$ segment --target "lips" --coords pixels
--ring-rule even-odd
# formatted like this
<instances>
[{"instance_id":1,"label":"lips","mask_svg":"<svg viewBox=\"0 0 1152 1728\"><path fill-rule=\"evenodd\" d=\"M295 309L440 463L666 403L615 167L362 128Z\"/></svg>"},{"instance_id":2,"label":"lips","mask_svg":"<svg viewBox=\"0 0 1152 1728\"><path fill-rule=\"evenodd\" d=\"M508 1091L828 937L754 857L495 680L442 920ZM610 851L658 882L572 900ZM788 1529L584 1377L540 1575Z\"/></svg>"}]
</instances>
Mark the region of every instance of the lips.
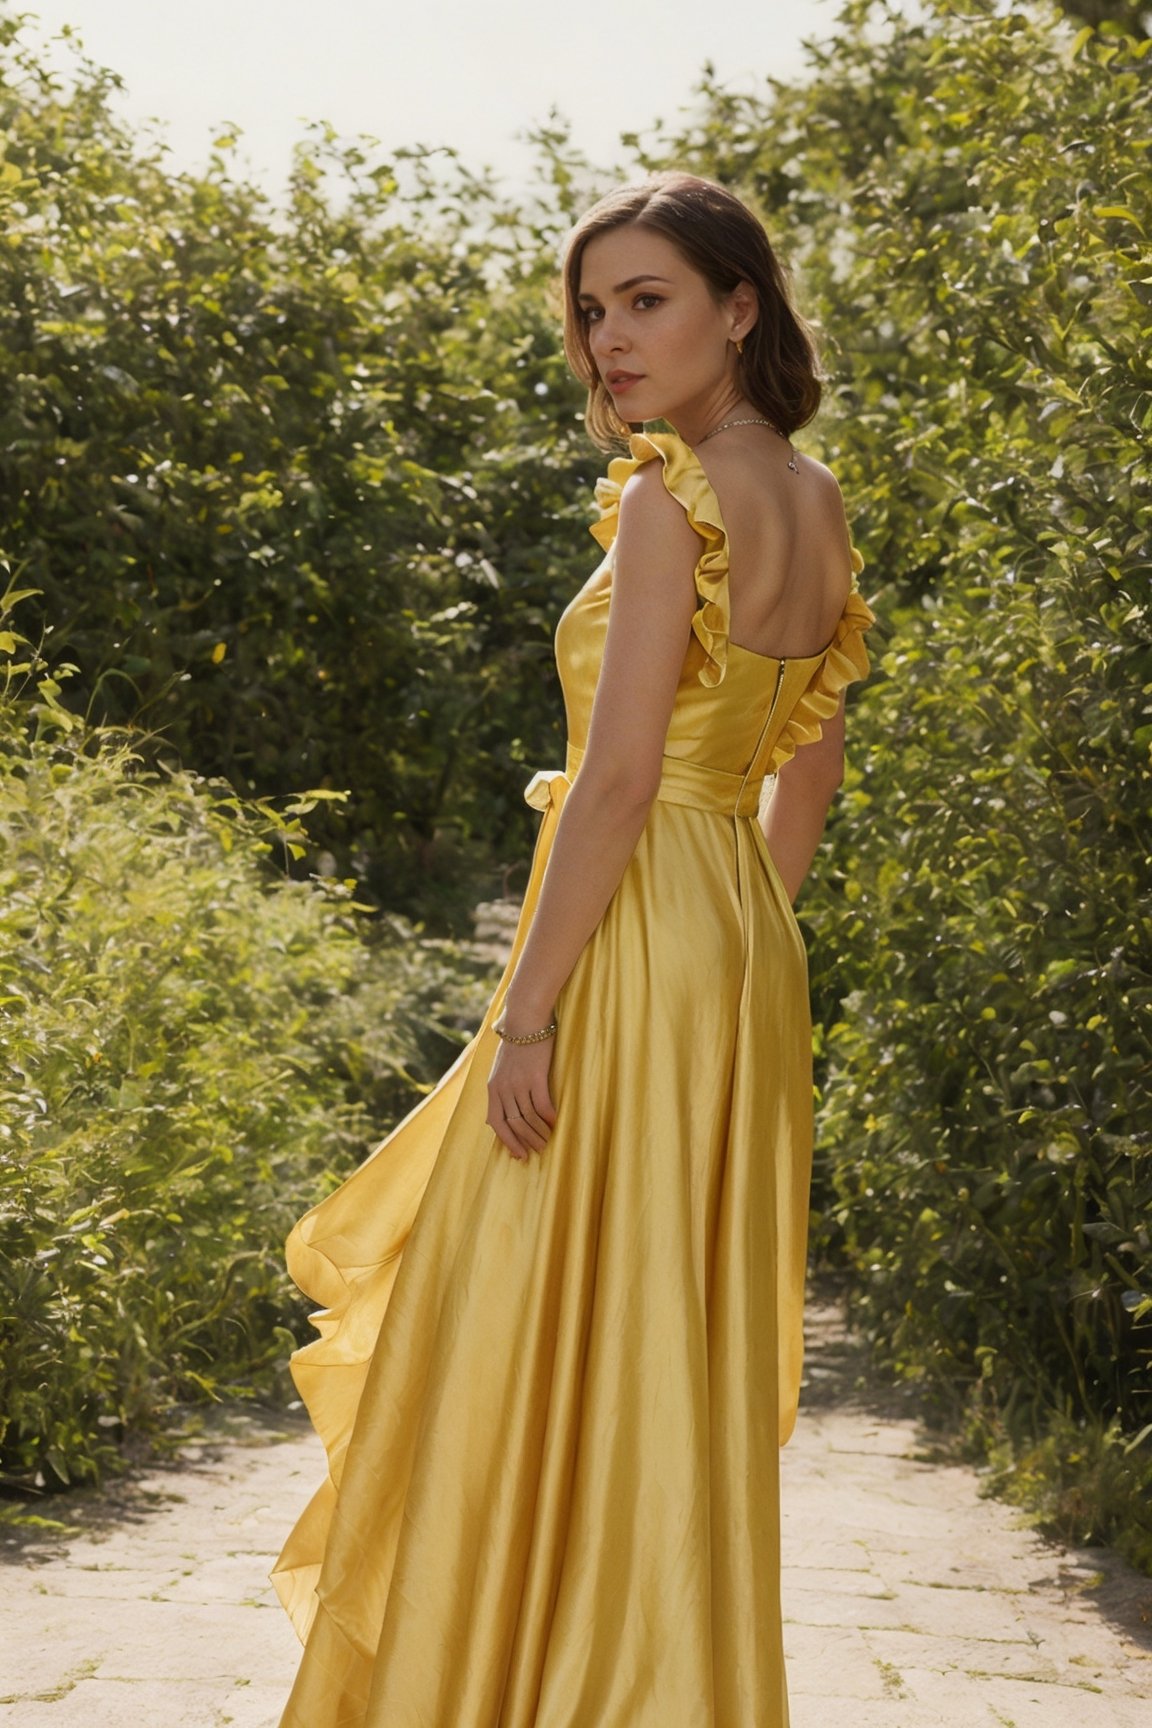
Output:
<instances>
[{"instance_id":1,"label":"lips","mask_svg":"<svg viewBox=\"0 0 1152 1728\"><path fill-rule=\"evenodd\" d=\"M606 375L605 382L610 391L617 393L626 389L641 379L643 375L617 370Z\"/></svg>"}]
</instances>

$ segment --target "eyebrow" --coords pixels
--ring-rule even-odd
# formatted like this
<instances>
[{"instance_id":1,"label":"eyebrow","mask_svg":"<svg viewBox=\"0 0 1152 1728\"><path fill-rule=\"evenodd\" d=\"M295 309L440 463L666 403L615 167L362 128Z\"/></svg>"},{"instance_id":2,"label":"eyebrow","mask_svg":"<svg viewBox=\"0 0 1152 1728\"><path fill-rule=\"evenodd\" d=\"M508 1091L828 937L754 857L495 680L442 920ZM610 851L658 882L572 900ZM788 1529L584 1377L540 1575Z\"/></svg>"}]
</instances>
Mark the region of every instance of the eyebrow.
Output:
<instances>
[{"instance_id":1,"label":"eyebrow","mask_svg":"<svg viewBox=\"0 0 1152 1728\"><path fill-rule=\"evenodd\" d=\"M644 273L628 279L616 285L612 292L616 294L621 294L643 282L655 281L668 283L670 279L661 277L657 275ZM595 299L596 296L586 292L580 292L576 298L581 301Z\"/></svg>"}]
</instances>

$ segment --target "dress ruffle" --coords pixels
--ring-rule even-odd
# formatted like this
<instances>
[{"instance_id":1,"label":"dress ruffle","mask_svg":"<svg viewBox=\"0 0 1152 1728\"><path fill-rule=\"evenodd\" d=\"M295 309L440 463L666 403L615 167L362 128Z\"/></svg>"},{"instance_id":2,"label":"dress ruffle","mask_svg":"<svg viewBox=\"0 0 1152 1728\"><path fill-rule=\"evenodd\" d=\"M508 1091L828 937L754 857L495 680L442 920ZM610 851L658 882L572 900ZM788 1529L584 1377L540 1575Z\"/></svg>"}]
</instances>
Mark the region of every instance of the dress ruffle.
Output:
<instances>
[{"instance_id":1,"label":"dress ruffle","mask_svg":"<svg viewBox=\"0 0 1152 1728\"><path fill-rule=\"evenodd\" d=\"M690 524L704 543L695 571L695 586L701 602L692 619L692 630L707 656L698 674L699 682L712 688L723 681L727 666L730 629L729 548L718 499L694 450L675 434L641 433L629 438L630 456L614 458L595 486L595 502L601 514L589 531L607 554L616 538L622 492L627 481L645 462L659 457L666 489L684 508ZM853 584L835 634L776 747L772 771L793 755L798 744L819 738L822 720L834 715L842 691L849 682L866 676L870 668L862 634L876 619L856 588L856 579L865 565L858 549L850 543Z\"/></svg>"},{"instance_id":2,"label":"dress ruffle","mask_svg":"<svg viewBox=\"0 0 1152 1728\"><path fill-rule=\"evenodd\" d=\"M814 742L822 736L822 722L836 714L842 693L848 684L869 675L870 665L864 634L876 621L874 614L857 589L855 579L863 567L863 558L853 545L852 550L853 584L832 640L820 659L807 686L797 701L773 749L767 772L774 773L792 757L800 744Z\"/></svg>"},{"instance_id":3,"label":"dress ruffle","mask_svg":"<svg viewBox=\"0 0 1152 1728\"><path fill-rule=\"evenodd\" d=\"M634 434L629 441L630 456L612 459L606 476L596 482L595 499L602 516L589 530L605 552L610 551L616 537L621 495L628 478L647 460L660 458L665 488L684 507L690 524L704 543L695 571L696 590L701 602L692 619L692 629L707 657L697 676L702 684L712 687L720 684L725 676L730 623L727 539L717 498L693 450L674 434Z\"/></svg>"}]
</instances>

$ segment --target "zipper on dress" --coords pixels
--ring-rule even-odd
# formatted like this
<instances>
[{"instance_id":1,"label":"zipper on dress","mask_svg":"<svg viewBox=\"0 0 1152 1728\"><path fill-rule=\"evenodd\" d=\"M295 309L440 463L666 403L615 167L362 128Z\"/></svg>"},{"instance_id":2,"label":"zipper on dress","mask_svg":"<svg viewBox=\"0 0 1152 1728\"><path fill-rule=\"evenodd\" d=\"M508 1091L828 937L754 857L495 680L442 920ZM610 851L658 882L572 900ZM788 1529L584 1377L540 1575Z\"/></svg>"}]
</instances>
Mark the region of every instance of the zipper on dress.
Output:
<instances>
[{"instance_id":1,"label":"zipper on dress","mask_svg":"<svg viewBox=\"0 0 1152 1728\"><path fill-rule=\"evenodd\" d=\"M778 670L774 689L770 705L737 795L737 805L742 795L750 774L755 766L778 702L784 678L787 661L782 657L778 664Z\"/></svg>"},{"instance_id":2,"label":"zipper on dress","mask_svg":"<svg viewBox=\"0 0 1152 1728\"><path fill-rule=\"evenodd\" d=\"M785 658L780 658L778 665L778 673L770 707L757 746L757 755L766 731L773 717L780 693L784 677L787 662Z\"/></svg>"}]
</instances>

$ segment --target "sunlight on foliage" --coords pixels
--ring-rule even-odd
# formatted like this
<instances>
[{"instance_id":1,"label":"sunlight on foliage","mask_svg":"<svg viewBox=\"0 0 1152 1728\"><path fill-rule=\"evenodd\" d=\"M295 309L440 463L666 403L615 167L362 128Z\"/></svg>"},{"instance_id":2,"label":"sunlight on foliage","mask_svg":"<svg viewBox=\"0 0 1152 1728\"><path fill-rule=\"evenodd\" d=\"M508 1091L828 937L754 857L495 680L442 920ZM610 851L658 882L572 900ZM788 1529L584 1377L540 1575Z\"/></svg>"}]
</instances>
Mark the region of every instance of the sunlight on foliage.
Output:
<instances>
[{"instance_id":1,"label":"sunlight on foliage","mask_svg":"<svg viewBox=\"0 0 1152 1728\"><path fill-rule=\"evenodd\" d=\"M2 710L0 978L14 1055L7 1080L5 1454L10 1471L85 1475L170 1403L281 1374L291 1309L279 1258L280 1236L304 1206L436 1065L418 1023L465 1020L482 984L396 917L367 945L353 893L448 931L524 869L535 825L520 796L530 770L559 762L563 723L550 633L594 559L585 529L598 468L562 358L553 275L563 231L610 179L573 151L559 122L538 128L539 185L516 201L449 152L377 154L321 125L295 150L286 218L235 176L227 137L202 176L174 175L109 113L108 74L85 63L72 90L42 76L18 26L0 22L4 243L0 250L0 546L26 595L0 646L24 683ZM877 613L875 675L852 701L850 774L801 915L811 935L822 1096L814 1217L817 1253L852 1279L852 1309L878 1351L991 1464L991 1479L1074 1540L1109 1540L1152 1571L1152 1012L1152 659L1149 619L1152 58L1136 4L1049 5L849 0L802 81L734 93L706 73L687 116L630 139L634 169L685 166L726 181L760 208L819 330L828 378L824 412L800 441L841 479ZM329 854L331 880L273 884L271 866L303 875L312 847ZM144 722L150 738L96 732L93 722Z\"/></svg>"},{"instance_id":2,"label":"sunlight on foliage","mask_svg":"<svg viewBox=\"0 0 1152 1728\"><path fill-rule=\"evenodd\" d=\"M297 834L307 795L286 811L239 799L225 783L145 768L131 736L88 728L67 711L29 643L13 628L0 641L0 1022L5 1052L0 1118L0 1480L23 1489L90 1479L118 1461L120 1440L158 1434L186 1402L284 1390L284 1356L311 1331L283 1263L283 1240L294 1219L367 1153L374 1132L405 1111L460 1045L491 970L451 944L424 940L400 918L370 932L348 883L285 881L267 861ZM0 599L0 624L10 624L15 589Z\"/></svg>"},{"instance_id":3,"label":"sunlight on foliage","mask_svg":"<svg viewBox=\"0 0 1152 1728\"><path fill-rule=\"evenodd\" d=\"M831 383L818 447L841 479L867 566L863 585L880 613L876 674L852 706L850 777L825 855L824 883L806 894L825 1074L815 1228L820 1251L855 1274L852 1307L887 1362L912 1379L1008 1474L1014 1457L1060 1533L1084 1540L1115 1537L1135 1561L1152 1568L1152 1134L1152 840L1150 574L1152 255L1147 224L1152 98L1148 41L1074 30L1043 9L936 3L918 24L865 0L847 7L808 87L777 87L763 103L712 90L691 137L648 145L650 163L684 159L756 196L821 317Z\"/></svg>"}]
</instances>

